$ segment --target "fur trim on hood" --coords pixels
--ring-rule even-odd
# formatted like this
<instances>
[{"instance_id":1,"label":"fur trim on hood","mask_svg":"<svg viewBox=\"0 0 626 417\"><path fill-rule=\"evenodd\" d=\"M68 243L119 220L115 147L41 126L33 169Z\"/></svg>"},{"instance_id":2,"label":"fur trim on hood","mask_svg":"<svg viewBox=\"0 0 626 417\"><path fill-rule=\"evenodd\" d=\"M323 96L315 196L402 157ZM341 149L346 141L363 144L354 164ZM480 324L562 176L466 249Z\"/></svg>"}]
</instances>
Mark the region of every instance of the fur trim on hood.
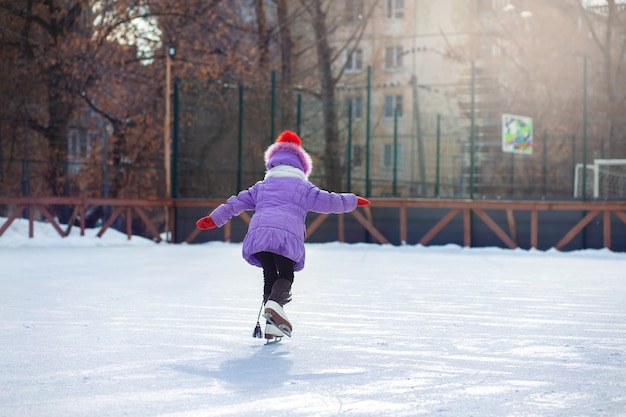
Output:
<instances>
[{"instance_id":1,"label":"fur trim on hood","mask_svg":"<svg viewBox=\"0 0 626 417\"><path fill-rule=\"evenodd\" d=\"M302 170L307 178L311 173L313 164L310 155L300 146L295 142L278 141L269 146L265 152L264 157L267 169L269 170L276 166L283 165L287 165Z\"/></svg>"}]
</instances>

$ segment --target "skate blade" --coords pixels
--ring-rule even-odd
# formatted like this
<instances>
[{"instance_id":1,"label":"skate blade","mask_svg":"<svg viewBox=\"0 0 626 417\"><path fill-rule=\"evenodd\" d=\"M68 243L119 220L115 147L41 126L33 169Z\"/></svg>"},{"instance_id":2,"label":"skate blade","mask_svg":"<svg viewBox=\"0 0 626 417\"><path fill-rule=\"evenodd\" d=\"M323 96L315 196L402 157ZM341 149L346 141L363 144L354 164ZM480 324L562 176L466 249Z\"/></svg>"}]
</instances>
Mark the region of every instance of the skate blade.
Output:
<instances>
[{"instance_id":1,"label":"skate blade","mask_svg":"<svg viewBox=\"0 0 626 417\"><path fill-rule=\"evenodd\" d=\"M282 337L275 337L271 339L266 339L266 341L265 345L269 345L278 344L282 339Z\"/></svg>"}]
</instances>

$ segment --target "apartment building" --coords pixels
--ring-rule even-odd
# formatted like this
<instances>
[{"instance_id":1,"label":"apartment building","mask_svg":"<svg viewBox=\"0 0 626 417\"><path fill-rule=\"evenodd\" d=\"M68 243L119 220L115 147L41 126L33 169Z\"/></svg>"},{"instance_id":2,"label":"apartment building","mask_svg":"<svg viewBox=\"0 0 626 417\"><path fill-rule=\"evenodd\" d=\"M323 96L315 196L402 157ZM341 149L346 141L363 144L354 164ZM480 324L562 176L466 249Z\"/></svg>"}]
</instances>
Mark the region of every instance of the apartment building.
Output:
<instances>
[{"instance_id":1,"label":"apartment building","mask_svg":"<svg viewBox=\"0 0 626 417\"><path fill-rule=\"evenodd\" d=\"M361 40L355 48L344 51L345 72L338 87L338 94L347 107L351 102L352 116L352 177L357 185L369 179L373 195L432 196L437 181L442 182L441 172L456 189L462 166L461 155L463 144L469 136L464 94L469 90L460 84L469 81L471 51L467 51L474 24L475 2L459 0L387 0L375 2L371 0L343 0L334 2L337 14L343 14L345 25L336 32L335 45L342 45L354 32L351 27L369 15L369 22ZM437 161L437 142L439 146L440 157L445 154L445 171ZM369 151L369 173L366 166ZM369 121L369 142L366 128ZM438 180L436 171L438 166L440 175ZM369 119L367 112L369 96ZM451 194L459 191L450 189Z\"/></svg>"}]
</instances>

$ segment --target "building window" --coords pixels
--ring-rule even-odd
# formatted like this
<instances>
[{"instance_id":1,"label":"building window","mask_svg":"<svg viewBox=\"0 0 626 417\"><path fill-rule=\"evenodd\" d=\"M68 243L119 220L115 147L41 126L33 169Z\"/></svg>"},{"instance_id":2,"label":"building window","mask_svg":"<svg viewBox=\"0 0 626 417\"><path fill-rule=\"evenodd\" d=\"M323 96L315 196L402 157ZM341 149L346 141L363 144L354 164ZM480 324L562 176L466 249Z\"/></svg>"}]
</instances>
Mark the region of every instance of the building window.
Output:
<instances>
[{"instance_id":1,"label":"building window","mask_svg":"<svg viewBox=\"0 0 626 417\"><path fill-rule=\"evenodd\" d=\"M346 22L358 22L362 21L364 12L364 7L363 0L345 0L345 12L344 16Z\"/></svg>"},{"instance_id":2,"label":"building window","mask_svg":"<svg viewBox=\"0 0 626 417\"><path fill-rule=\"evenodd\" d=\"M360 167L363 165L365 150L363 145L356 145L352 146L352 154L351 165L354 169L356 167Z\"/></svg>"},{"instance_id":3,"label":"building window","mask_svg":"<svg viewBox=\"0 0 626 417\"><path fill-rule=\"evenodd\" d=\"M90 145L88 142L88 135L87 129L74 127L69 129L68 153L68 157L75 160L85 158L88 154L88 150L90 149Z\"/></svg>"},{"instance_id":4,"label":"building window","mask_svg":"<svg viewBox=\"0 0 626 417\"><path fill-rule=\"evenodd\" d=\"M394 46L390 47L385 47L384 52L384 70L395 70L402 67L403 63L402 57L403 57L403 46Z\"/></svg>"},{"instance_id":5,"label":"building window","mask_svg":"<svg viewBox=\"0 0 626 417\"><path fill-rule=\"evenodd\" d=\"M492 6L496 11L500 11L504 10L507 5L509 5L510 1L511 0L492 0Z\"/></svg>"},{"instance_id":6,"label":"building window","mask_svg":"<svg viewBox=\"0 0 626 417\"><path fill-rule=\"evenodd\" d=\"M397 144L396 151L396 161L394 161L394 156L393 152L394 146L393 144L383 144L383 166L386 168L393 168L397 160L397 166L398 168L402 166L402 144Z\"/></svg>"},{"instance_id":7,"label":"building window","mask_svg":"<svg viewBox=\"0 0 626 417\"><path fill-rule=\"evenodd\" d=\"M477 12L498 12L503 11L505 7L510 4L510 0L478 0L477 5Z\"/></svg>"},{"instance_id":8,"label":"building window","mask_svg":"<svg viewBox=\"0 0 626 417\"><path fill-rule=\"evenodd\" d=\"M346 115L351 103L352 109L352 120L361 120L363 113L363 100L362 96L356 96L352 97L346 97Z\"/></svg>"},{"instance_id":9,"label":"building window","mask_svg":"<svg viewBox=\"0 0 626 417\"><path fill-rule=\"evenodd\" d=\"M397 109L398 118L402 118L403 108L403 99L402 95L386 95L384 99L384 119L393 119L395 110Z\"/></svg>"},{"instance_id":10,"label":"building window","mask_svg":"<svg viewBox=\"0 0 626 417\"><path fill-rule=\"evenodd\" d=\"M351 51L345 51L346 72L351 73L355 73L363 71L363 50L359 48Z\"/></svg>"},{"instance_id":11,"label":"building window","mask_svg":"<svg viewBox=\"0 0 626 417\"><path fill-rule=\"evenodd\" d=\"M387 17L391 19L404 19L404 0L386 0Z\"/></svg>"}]
</instances>

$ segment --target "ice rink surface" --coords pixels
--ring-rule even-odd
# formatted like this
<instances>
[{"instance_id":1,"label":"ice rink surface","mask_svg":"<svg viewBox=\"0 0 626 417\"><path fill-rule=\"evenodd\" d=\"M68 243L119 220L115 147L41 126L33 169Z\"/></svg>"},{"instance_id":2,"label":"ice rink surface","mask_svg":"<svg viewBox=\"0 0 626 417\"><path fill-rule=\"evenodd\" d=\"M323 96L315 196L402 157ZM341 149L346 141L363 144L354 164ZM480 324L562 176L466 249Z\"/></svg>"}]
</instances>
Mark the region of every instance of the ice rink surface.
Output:
<instances>
[{"instance_id":1,"label":"ice rink surface","mask_svg":"<svg viewBox=\"0 0 626 417\"><path fill-rule=\"evenodd\" d=\"M568 252L456 247L386 246L371 244L307 244L307 266L295 276L292 302L285 307L294 326L293 337L266 347L263 340L251 338L262 297L262 271L242 261L240 244L212 243L193 245L158 244L139 238L130 239L111 230L99 239L88 229L88 235L60 238L48 224L37 224L34 239L27 239L27 222L18 219L0 239L0 416L409 416L563 416L626 416L626 254L600 250Z\"/></svg>"}]
</instances>

